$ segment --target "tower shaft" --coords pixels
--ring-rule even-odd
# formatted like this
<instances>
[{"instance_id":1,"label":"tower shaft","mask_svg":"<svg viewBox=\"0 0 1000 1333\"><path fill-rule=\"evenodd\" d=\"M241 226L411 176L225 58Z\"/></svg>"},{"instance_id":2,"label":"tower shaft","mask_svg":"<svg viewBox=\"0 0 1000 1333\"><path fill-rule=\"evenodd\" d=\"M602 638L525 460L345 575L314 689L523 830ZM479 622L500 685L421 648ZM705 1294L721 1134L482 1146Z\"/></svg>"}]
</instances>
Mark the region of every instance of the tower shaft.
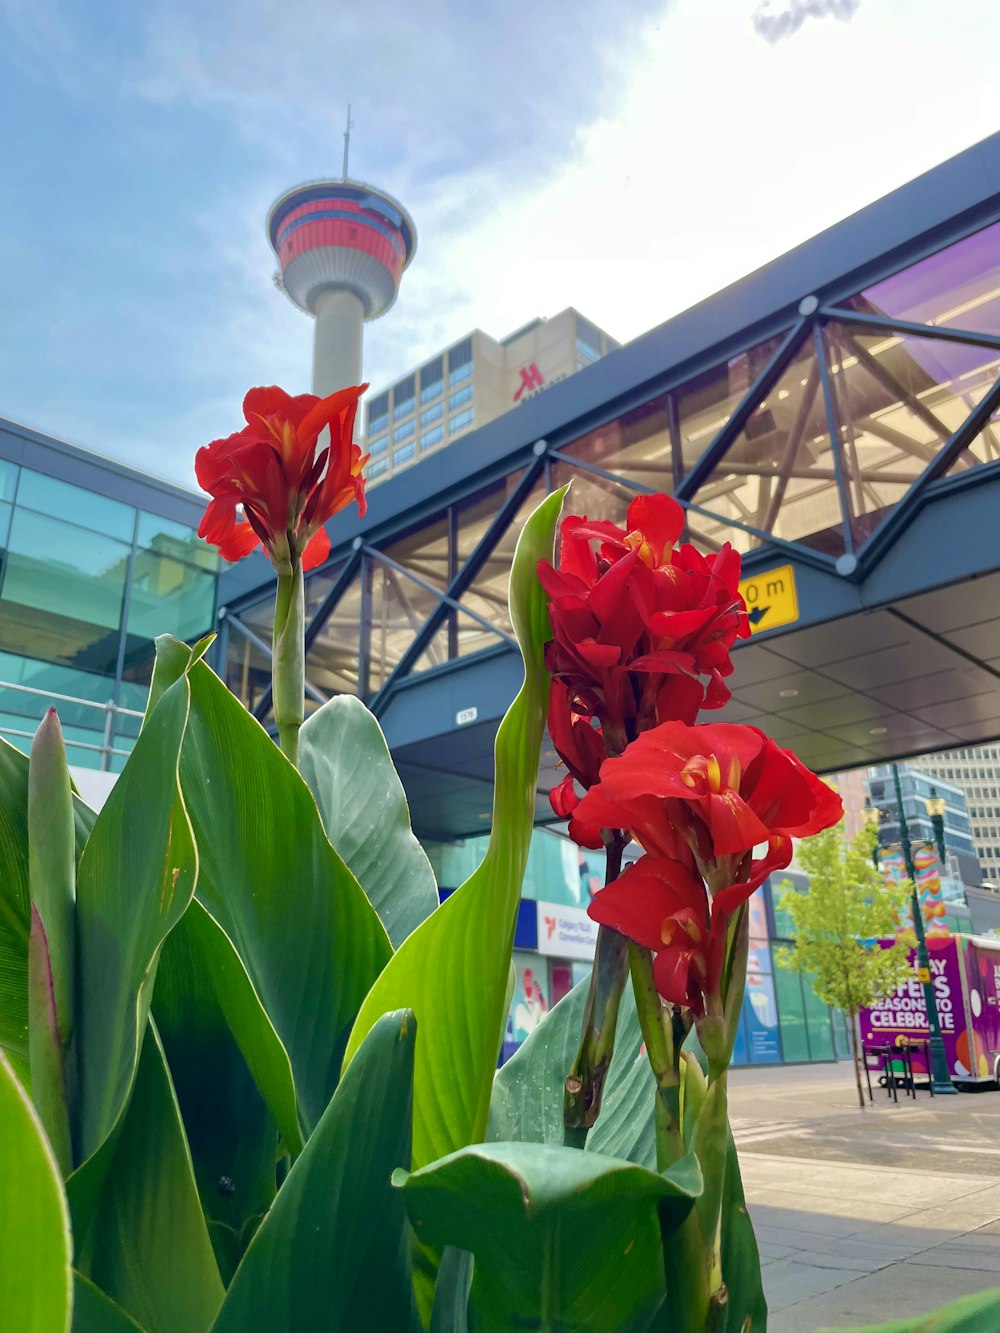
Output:
<instances>
[{"instance_id":1,"label":"tower shaft","mask_svg":"<svg viewBox=\"0 0 1000 1333\"><path fill-rule=\"evenodd\" d=\"M319 396L325 396L335 391L362 382L362 328L364 320L364 307L358 296L352 290L335 288L320 292L315 301L316 325L315 324L312 391Z\"/></svg>"}]
</instances>

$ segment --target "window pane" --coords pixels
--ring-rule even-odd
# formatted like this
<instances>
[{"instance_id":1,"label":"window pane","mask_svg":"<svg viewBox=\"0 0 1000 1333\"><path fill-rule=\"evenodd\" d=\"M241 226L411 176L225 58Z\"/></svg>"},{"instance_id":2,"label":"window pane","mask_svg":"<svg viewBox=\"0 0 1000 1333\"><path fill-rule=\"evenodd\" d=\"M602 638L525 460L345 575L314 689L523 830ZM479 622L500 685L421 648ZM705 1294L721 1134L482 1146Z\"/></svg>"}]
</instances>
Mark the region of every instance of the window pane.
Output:
<instances>
[{"instance_id":1,"label":"window pane","mask_svg":"<svg viewBox=\"0 0 1000 1333\"><path fill-rule=\"evenodd\" d=\"M422 412L420 420L422 426L426 426L438 420L442 417L444 409L443 401L440 401L431 407Z\"/></svg>"},{"instance_id":2,"label":"window pane","mask_svg":"<svg viewBox=\"0 0 1000 1333\"><path fill-rule=\"evenodd\" d=\"M777 1000L784 1061L809 1061L810 1054L806 1027L805 1010L799 974L778 967L774 977Z\"/></svg>"},{"instance_id":3,"label":"window pane","mask_svg":"<svg viewBox=\"0 0 1000 1333\"><path fill-rule=\"evenodd\" d=\"M864 540L939 452L1000 374L1000 354L970 345L891 334L876 334L845 324L829 324L824 331L843 444L844 469L856 541ZM962 453L964 469L983 460L972 450Z\"/></svg>"},{"instance_id":4,"label":"window pane","mask_svg":"<svg viewBox=\"0 0 1000 1333\"><path fill-rule=\"evenodd\" d=\"M136 552L127 627L128 639L127 652L131 655L134 639L153 641L157 635L167 632L182 640L194 640L213 629L215 602L215 575L184 563L143 549Z\"/></svg>"},{"instance_id":5,"label":"window pane","mask_svg":"<svg viewBox=\"0 0 1000 1333\"><path fill-rule=\"evenodd\" d=\"M139 516L137 542L140 547L147 547L161 555L168 555L204 569L215 570L219 568L220 560L217 551L199 538L194 528L147 512L141 512Z\"/></svg>"},{"instance_id":6,"label":"window pane","mask_svg":"<svg viewBox=\"0 0 1000 1333\"><path fill-rule=\"evenodd\" d=\"M972 331L1000 334L1000 223L996 223L867 289L848 303L854 308L919 323L951 326Z\"/></svg>"},{"instance_id":7,"label":"window pane","mask_svg":"<svg viewBox=\"0 0 1000 1333\"><path fill-rule=\"evenodd\" d=\"M122 605L130 553L127 545L48 517L17 509L14 513L0 603L0 639L8 649L29 656L114 674L117 662Z\"/></svg>"},{"instance_id":8,"label":"window pane","mask_svg":"<svg viewBox=\"0 0 1000 1333\"><path fill-rule=\"evenodd\" d=\"M449 433L453 435L458 431L465 428L472 423L474 415L474 410L470 408L459 413L450 419L449 424Z\"/></svg>"},{"instance_id":9,"label":"window pane","mask_svg":"<svg viewBox=\"0 0 1000 1333\"><path fill-rule=\"evenodd\" d=\"M0 500L13 501L19 469L16 465L5 460L0 460Z\"/></svg>"},{"instance_id":10,"label":"window pane","mask_svg":"<svg viewBox=\"0 0 1000 1333\"><path fill-rule=\"evenodd\" d=\"M17 494L17 506L33 509L43 514L64 519L72 523L127 542L132 542L135 519L134 508L96 493L46 475L22 468Z\"/></svg>"},{"instance_id":11,"label":"window pane","mask_svg":"<svg viewBox=\"0 0 1000 1333\"><path fill-rule=\"evenodd\" d=\"M745 552L760 546L765 539L734 525L736 521L788 540L799 541L836 556L845 550L844 525L814 342L808 338L693 497L694 503L710 512L689 515L689 525L710 547L729 540L738 551ZM731 395L730 407L744 394L742 387Z\"/></svg>"},{"instance_id":12,"label":"window pane","mask_svg":"<svg viewBox=\"0 0 1000 1333\"><path fill-rule=\"evenodd\" d=\"M697 461L729 419L733 411L780 345L781 337L774 337L732 358L727 362L702 374L677 391L682 453L686 472Z\"/></svg>"},{"instance_id":13,"label":"window pane","mask_svg":"<svg viewBox=\"0 0 1000 1333\"><path fill-rule=\"evenodd\" d=\"M50 704L56 702L61 722L94 733L86 739L99 742L103 733L105 718L104 705L113 693L113 677L3 652L0 656L0 711L4 713L6 727L33 732ZM98 707L89 706L85 703L71 703L46 697L49 693L91 702Z\"/></svg>"},{"instance_id":14,"label":"window pane","mask_svg":"<svg viewBox=\"0 0 1000 1333\"><path fill-rule=\"evenodd\" d=\"M450 395L449 400L449 410L452 411L471 399L473 392L473 386L468 384Z\"/></svg>"},{"instance_id":15,"label":"window pane","mask_svg":"<svg viewBox=\"0 0 1000 1333\"><path fill-rule=\"evenodd\" d=\"M435 593L417 584L405 575L372 559L369 563L371 595L371 631L368 687L371 692L377 690L383 685L427 618L439 602ZM446 649L432 643L432 665L438 665L446 661Z\"/></svg>"},{"instance_id":16,"label":"window pane","mask_svg":"<svg viewBox=\"0 0 1000 1333\"><path fill-rule=\"evenodd\" d=\"M439 426L423 434L421 438L421 446L424 450L428 449L441 442L444 434L443 427Z\"/></svg>"},{"instance_id":17,"label":"window pane","mask_svg":"<svg viewBox=\"0 0 1000 1333\"><path fill-rule=\"evenodd\" d=\"M668 423L668 397L663 396L630 411L566 446L563 452L650 487L669 492L673 489L672 451ZM577 504L574 494L571 504Z\"/></svg>"}]
</instances>

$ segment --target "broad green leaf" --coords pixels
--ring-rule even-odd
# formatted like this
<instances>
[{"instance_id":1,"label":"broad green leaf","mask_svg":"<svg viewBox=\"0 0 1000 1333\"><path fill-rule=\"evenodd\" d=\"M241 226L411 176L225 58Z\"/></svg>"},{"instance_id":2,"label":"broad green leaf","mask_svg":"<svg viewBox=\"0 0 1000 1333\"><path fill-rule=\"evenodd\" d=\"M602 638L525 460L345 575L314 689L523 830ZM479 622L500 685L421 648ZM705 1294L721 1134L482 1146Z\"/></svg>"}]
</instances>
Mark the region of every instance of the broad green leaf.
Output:
<instances>
[{"instance_id":1,"label":"broad green leaf","mask_svg":"<svg viewBox=\"0 0 1000 1333\"><path fill-rule=\"evenodd\" d=\"M429 1333L468 1333L468 1308L474 1263L472 1253L446 1245L439 1266L435 1286Z\"/></svg>"},{"instance_id":2,"label":"broad green leaf","mask_svg":"<svg viewBox=\"0 0 1000 1333\"><path fill-rule=\"evenodd\" d=\"M242 1052L244 1059L274 1118L285 1148L294 1159L302 1149L303 1140L298 1118L296 1091L288 1054L276 1033L246 970L230 939L203 905L195 898L181 923L204 974L211 982L216 1000Z\"/></svg>"},{"instance_id":3,"label":"broad green leaf","mask_svg":"<svg viewBox=\"0 0 1000 1333\"><path fill-rule=\"evenodd\" d=\"M767 1319L767 1306L762 1286L760 1260L754 1229L746 1207L736 1146L731 1131L727 1128L727 1150L721 1220L722 1277L729 1294L725 1326L719 1333L765 1333Z\"/></svg>"},{"instance_id":4,"label":"broad green leaf","mask_svg":"<svg viewBox=\"0 0 1000 1333\"><path fill-rule=\"evenodd\" d=\"M306 720L300 732L298 766L318 805L329 839L366 892L395 948L439 906L435 875L425 852L411 831L407 802L377 719L358 698L344 694L328 701Z\"/></svg>"},{"instance_id":5,"label":"broad green leaf","mask_svg":"<svg viewBox=\"0 0 1000 1333\"><path fill-rule=\"evenodd\" d=\"M199 854L198 900L231 942L291 1064L298 1096L299 1118L308 1130L318 1122L337 1084L347 1039L362 1001L392 952L382 924L358 883L327 840L315 802L303 780L255 720L202 661L190 666L191 712L181 763L181 783L189 808ZM265 1084L251 1048L261 1041L261 1019L249 1002L228 1005L220 993L233 1033L287 1141L287 1107L278 1096L280 1078ZM157 641L156 685L184 670L190 650L166 636ZM164 693L146 726L152 728L168 695ZM268 1062L276 1067L282 1057L273 1043Z\"/></svg>"},{"instance_id":6,"label":"broad green leaf","mask_svg":"<svg viewBox=\"0 0 1000 1333\"><path fill-rule=\"evenodd\" d=\"M0 1048L5 1050L23 1081L28 1082L28 951L30 924L28 826L27 818L29 762L27 756L0 738ZM74 797L76 852L78 858L96 817L78 797Z\"/></svg>"},{"instance_id":7,"label":"broad green leaf","mask_svg":"<svg viewBox=\"0 0 1000 1333\"><path fill-rule=\"evenodd\" d=\"M275 1123L229 1028L215 991L219 981L190 924L200 916L214 933L221 933L197 902L193 902L164 944L157 971L152 1010L163 1045L192 1157L199 1194L224 1283L230 1280L255 1229L274 1200L278 1135ZM227 945L233 964L240 965Z\"/></svg>"},{"instance_id":8,"label":"broad green leaf","mask_svg":"<svg viewBox=\"0 0 1000 1333\"><path fill-rule=\"evenodd\" d=\"M563 1143L563 1085L577 1052L589 982L585 979L554 1006L495 1076L490 1107L489 1140ZM645 1053L631 985L622 992L614 1052L607 1078L600 1117L588 1136L586 1148L655 1169L656 1151L653 1115L655 1084Z\"/></svg>"},{"instance_id":9,"label":"broad green leaf","mask_svg":"<svg viewBox=\"0 0 1000 1333\"><path fill-rule=\"evenodd\" d=\"M253 1239L231 1285L211 1333L244 1333L255 1328L273 1333L297 1333L315 1329L330 1333L350 1333L365 1329L415 1333L419 1328L413 1303L409 1236L403 1199L389 1184L393 1170L409 1161L413 1062L416 1028L412 1012L386 1014L372 1030L280 1190L276 1202Z\"/></svg>"},{"instance_id":10,"label":"broad green leaf","mask_svg":"<svg viewBox=\"0 0 1000 1333\"><path fill-rule=\"evenodd\" d=\"M505 1013L504 1005L517 909L533 824L538 763L547 707L548 678L543 659L543 646L551 634L545 596L535 572L539 558L551 558L554 532L563 497L562 490L546 498L522 529L514 557L510 587L511 615L525 663L525 682L500 726L495 745L495 784L492 831L485 859L468 881L404 941L366 998L350 1038L345 1061L353 1060L364 1038L384 1011L410 1006L415 1011L422 1035L415 1070L413 1156L418 1167L485 1136L491 1085Z\"/></svg>"},{"instance_id":11,"label":"broad green leaf","mask_svg":"<svg viewBox=\"0 0 1000 1333\"><path fill-rule=\"evenodd\" d=\"M77 1272L73 1273L73 1312L72 1333L147 1333L127 1313L89 1280Z\"/></svg>"},{"instance_id":12,"label":"broad green leaf","mask_svg":"<svg viewBox=\"0 0 1000 1333\"><path fill-rule=\"evenodd\" d=\"M148 1022L131 1098L103 1185L86 1251L85 1275L150 1333L205 1333L220 1307L224 1292L199 1199L180 1113L154 1022Z\"/></svg>"},{"instance_id":13,"label":"broad green leaf","mask_svg":"<svg viewBox=\"0 0 1000 1333\"><path fill-rule=\"evenodd\" d=\"M697 1163L689 1155L663 1175L601 1154L546 1144L497 1143L467 1147L412 1174L400 1171L393 1178L402 1186L416 1237L434 1246L454 1245L475 1254L469 1321L472 1329L529 1328L543 1330L586 1329L590 1333L640 1332L648 1327L665 1297L660 1230L681 1224L702 1186Z\"/></svg>"},{"instance_id":14,"label":"broad green leaf","mask_svg":"<svg viewBox=\"0 0 1000 1333\"><path fill-rule=\"evenodd\" d=\"M967 1296L927 1314L849 1330L819 1329L816 1333L990 1333L1000 1327L1000 1287L987 1292Z\"/></svg>"},{"instance_id":15,"label":"broad green leaf","mask_svg":"<svg viewBox=\"0 0 1000 1333\"><path fill-rule=\"evenodd\" d=\"M80 860L77 881L77 1018L72 1047L76 1057L75 1141L77 1161L82 1163L95 1154L114 1129L126 1105L138 1061L159 948L190 902L197 875L197 858L178 782L178 762L188 716L189 695L186 677L170 688L143 732L97 819Z\"/></svg>"},{"instance_id":16,"label":"broad green leaf","mask_svg":"<svg viewBox=\"0 0 1000 1333\"><path fill-rule=\"evenodd\" d=\"M584 980L555 1005L506 1064L496 1074L490 1110L489 1138L561 1144L563 1135L562 1083L576 1053L588 984ZM642 1046L642 1037L631 986L627 986L622 997L613 1058L608 1075L601 1115L587 1139L586 1149L656 1168L656 1151L653 1115L655 1085ZM761 1286L759 1258L752 1225L745 1205L735 1144L729 1131L722 1210L723 1276L730 1294L725 1333L744 1333L743 1320L751 1315L753 1330L763 1329L766 1307ZM696 1088L704 1080L693 1077L686 1080L688 1103L697 1112Z\"/></svg>"},{"instance_id":17,"label":"broad green leaf","mask_svg":"<svg viewBox=\"0 0 1000 1333\"><path fill-rule=\"evenodd\" d=\"M59 1170L32 1104L4 1054L0 1052L0 1257L0 1321L5 1329L22 1333L68 1333L72 1308L71 1243L68 1213Z\"/></svg>"}]
</instances>

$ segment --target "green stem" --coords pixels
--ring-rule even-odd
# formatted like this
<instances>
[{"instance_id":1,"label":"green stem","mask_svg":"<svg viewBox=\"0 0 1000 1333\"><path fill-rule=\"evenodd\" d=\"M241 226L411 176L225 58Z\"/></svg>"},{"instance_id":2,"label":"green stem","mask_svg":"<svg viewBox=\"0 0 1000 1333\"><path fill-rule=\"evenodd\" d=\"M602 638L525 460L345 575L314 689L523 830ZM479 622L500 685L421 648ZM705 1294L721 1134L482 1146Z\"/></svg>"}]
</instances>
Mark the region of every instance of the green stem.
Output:
<instances>
[{"instance_id":1,"label":"green stem","mask_svg":"<svg viewBox=\"0 0 1000 1333\"><path fill-rule=\"evenodd\" d=\"M304 718L304 589L301 562L297 560L288 572L278 572L273 641L272 677L273 713L278 732L280 748L292 764L297 765L299 732Z\"/></svg>"},{"instance_id":2,"label":"green stem","mask_svg":"<svg viewBox=\"0 0 1000 1333\"><path fill-rule=\"evenodd\" d=\"M680 1051L675 1045L671 1015L664 1007L653 979L651 950L629 940L628 945L629 963L638 1016L649 1062L655 1078L657 1090L655 1121L658 1168L663 1172L683 1156L685 1151L680 1118Z\"/></svg>"},{"instance_id":3,"label":"green stem","mask_svg":"<svg viewBox=\"0 0 1000 1333\"><path fill-rule=\"evenodd\" d=\"M624 936L602 925L599 930L584 1016L580 1047L565 1082L564 1099L564 1145L582 1149L600 1111L604 1085L613 1054L619 1006L628 972L627 942ZM606 885L619 876L623 852L628 840L627 835L616 832L607 846Z\"/></svg>"}]
</instances>

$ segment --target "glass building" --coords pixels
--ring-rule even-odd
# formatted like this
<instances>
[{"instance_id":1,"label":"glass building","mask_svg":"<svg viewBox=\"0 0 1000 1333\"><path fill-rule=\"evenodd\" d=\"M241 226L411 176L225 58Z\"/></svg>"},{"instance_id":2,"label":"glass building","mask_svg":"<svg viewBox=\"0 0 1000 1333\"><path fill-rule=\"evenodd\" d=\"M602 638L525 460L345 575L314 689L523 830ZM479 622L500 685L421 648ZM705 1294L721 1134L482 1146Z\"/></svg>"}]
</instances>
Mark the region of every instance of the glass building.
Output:
<instances>
[{"instance_id":1,"label":"glass building","mask_svg":"<svg viewBox=\"0 0 1000 1333\"><path fill-rule=\"evenodd\" d=\"M54 702L58 706L72 766L119 771L135 739L151 676L154 637L165 632L190 640L209 630L214 623L218 562L216 553L197 537L196 528L204 505L196 496L5 421L0 425L0 736L26 750L43 711Z\"/></svg>"}]
</instances>

